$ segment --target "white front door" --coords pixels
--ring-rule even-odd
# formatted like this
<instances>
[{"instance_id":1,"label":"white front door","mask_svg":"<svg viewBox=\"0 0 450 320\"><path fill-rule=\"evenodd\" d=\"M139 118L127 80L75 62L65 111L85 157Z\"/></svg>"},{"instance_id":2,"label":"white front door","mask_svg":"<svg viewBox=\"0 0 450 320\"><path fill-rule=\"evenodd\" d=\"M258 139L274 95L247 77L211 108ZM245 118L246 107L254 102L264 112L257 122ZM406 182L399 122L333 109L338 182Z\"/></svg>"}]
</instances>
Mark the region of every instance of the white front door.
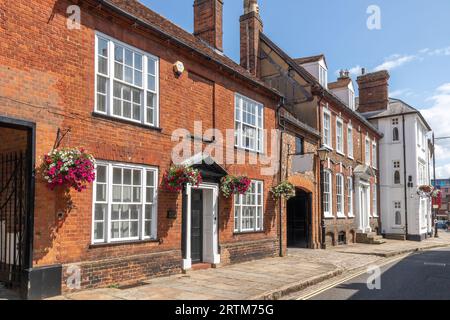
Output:
<instances>
[{"instance_id":1,"label":"white front door","mask_svg":"<svg viewBox=\"0 0 450 320\"><path fill-rule=\"evenodd\" d=\"M190 185L187 186L186 191L187 195L186 220L186 227L185 231L186 235L186 257L183 261L183 269L190 269L192 264L192 259L190 255L191 249L191 231L192 233L191 224L191 204L192 190L197 189L202 191L203 204L202 221L203 221L202 228L202 262L208 262L206 263L216 264L220 263L220 256L218 253L218 196L218 185L205 183L196 188Z\"/></svg>"},{"instance_id":2,"label":"white front door","mask_svg":"<svg viewBox=\"0 0 450 320\"><path fill-rule=\"evenodd\" d=\"M369 188L365 184L361 184L359 190L359 219L358 228L360 232L369 232L371 231L369 214L370 210L369 205L370 205L369 192L368 193Z\"/></svg>"}]
</instances>

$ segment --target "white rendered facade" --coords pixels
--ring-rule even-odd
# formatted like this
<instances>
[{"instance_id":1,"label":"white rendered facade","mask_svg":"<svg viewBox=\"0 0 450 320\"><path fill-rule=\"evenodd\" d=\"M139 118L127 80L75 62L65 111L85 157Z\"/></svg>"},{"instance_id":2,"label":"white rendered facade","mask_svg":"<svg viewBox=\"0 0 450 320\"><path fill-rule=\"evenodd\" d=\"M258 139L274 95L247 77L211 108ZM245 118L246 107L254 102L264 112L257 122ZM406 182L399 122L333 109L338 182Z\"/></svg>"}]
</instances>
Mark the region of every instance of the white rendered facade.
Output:
<instances>
[{"instance_id":1,"label":"white rendered facade","mask_svg":"<svg viewBox=\"0 0 450 320\"><path fill-rule=\"evenodd\" d=\"M421 185L430 185L430 163L428 141L427 135L429 130L417 111L404 114L399 114L377 118L375 115L371 120L385 136L379 141L380 196L381 232L387 236L400 237L407 234L407 238L413 240L421 240L431 233L431 201L427 198L421 198L417 193L417 187Z\"/></svg>"}]
</instances>

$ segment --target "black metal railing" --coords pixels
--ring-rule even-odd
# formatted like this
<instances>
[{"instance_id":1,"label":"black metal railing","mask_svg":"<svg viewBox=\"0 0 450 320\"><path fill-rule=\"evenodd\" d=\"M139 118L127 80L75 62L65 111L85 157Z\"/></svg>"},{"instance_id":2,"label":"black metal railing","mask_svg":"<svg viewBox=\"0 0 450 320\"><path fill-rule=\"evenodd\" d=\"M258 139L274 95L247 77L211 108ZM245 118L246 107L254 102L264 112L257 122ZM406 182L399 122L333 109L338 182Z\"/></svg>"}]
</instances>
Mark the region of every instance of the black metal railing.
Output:
<instances>
[{"instance_id":1,"label":"black metal railing","mask_svg":"<svg viewBox=\"0 0 450 320\"><path fill-rule=\"evenodd\" d=\"M0 154L0 281L5 283L9 286L19 285L20 283L23 264L25 228L27 207L26 203L28 199L26 195L27 173L26 166L27 162L26 155L20 151L6 154Z\"/></svg>"}]
</instances>

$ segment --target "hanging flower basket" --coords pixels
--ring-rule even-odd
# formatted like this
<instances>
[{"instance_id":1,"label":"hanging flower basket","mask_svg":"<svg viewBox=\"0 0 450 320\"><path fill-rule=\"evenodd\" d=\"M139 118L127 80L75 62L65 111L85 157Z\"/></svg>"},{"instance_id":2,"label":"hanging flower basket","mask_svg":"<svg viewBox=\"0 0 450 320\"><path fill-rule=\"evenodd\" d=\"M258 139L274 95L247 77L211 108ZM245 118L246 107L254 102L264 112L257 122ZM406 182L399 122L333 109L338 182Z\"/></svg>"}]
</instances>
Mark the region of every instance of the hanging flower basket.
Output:
<instances>
[{"instance_id":1,"label":"hanging flower basket","mask_svg":"<svg viewBox=\"0 0 450 320\"><path fill-rule=\"evenodd\" d=\"M432 191L431 194L431 198L435 198L434 199L438 198L441 192L441 190L437 189L436 189Z\"/></svg>"},{"instance_id":2,"label":"hanging flower basket","mask_svg":"<svg viewBox=\"0 0 450 320\"><path fill-rule=\"evenodd\" d=\"M162 183L162 188L169 192L178 192L182 190L184 184L189 183L194 186L198 187L202 181L202 177L199 170L193 168L188 166L171 166L163 176Z\"/></svg>"},{"instance_id":3,"label":"hanging flower basket","mask_svg":"<svg viewBox=\"0 0 450 320\"><path fill-rule=\"evenodd\" d=\"M221 190L223 195L227 198L228 198L233 194L246 194L249 189L251 184L251 180L247 177L243 176L233 176L229 175L224 177L221 180Z\"/></svg>"},{"instance_id":4,"label":"hanging flower basket","mask_svg":"<svg viewBox=\"0 0 450 320\"><path fill-rule=\"evenodd\" d=\"M274 200L277 200L283 197L287 200L291 198L295 197L296 193L295 188L291 183L287 181L282 182L276 186L272 187L271 190L272 196Z\"/></svg>"},{"instance_id":5,"label":"hanging flower basket","mask_svg":"<svg viewBox=\"0 0 450 320\"><path fill-rule=\"evenodd\" d=\"M417 190L418 195L422 197L431 197L434 191L434 187L430 185L422 185L418 187Z\"/></svg>"},{"instance_id":6,"label":"hanging flower basket","mask_svg":"<svg viewBox=\"0 0 450 320\"><path fill-rule=\"evenodd\" d=\"M46 182L48 187L52 190L58 187L72 188L79 192L80 192L86 189L88 184L92 183L95 179L95 160L91 154L85 152L83 148L65 148L61 149L55 149L45 155L40 169L43 177Z\"/></svg>"}]
</instances>

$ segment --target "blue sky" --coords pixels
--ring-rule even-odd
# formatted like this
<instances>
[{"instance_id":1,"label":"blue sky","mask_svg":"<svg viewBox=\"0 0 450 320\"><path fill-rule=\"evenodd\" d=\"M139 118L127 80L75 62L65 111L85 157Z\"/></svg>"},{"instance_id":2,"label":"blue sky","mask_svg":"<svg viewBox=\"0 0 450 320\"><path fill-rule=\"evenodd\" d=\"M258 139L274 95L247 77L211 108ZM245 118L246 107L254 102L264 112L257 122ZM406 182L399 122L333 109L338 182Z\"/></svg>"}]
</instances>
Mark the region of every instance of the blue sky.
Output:
<instances>
[{"instance_id":1,"label":"blue sky","mask_svg":"<svg viewBox=\"0 0 450 320\"><path fill-rule=\"evenodd\" d=\"M354 72L362 67L370 71L380 68L388 68L391 74L390 87L391 96L401 98L416 108L421 109L438 136L450 136L450 67L450 1L446 0L369 0L259 0L260 10L264 25L264 33L293 57L299 57L324 53L327 59L330 80L336 79L336 71L342 68L350 69ZM193 32L193 0L140 0L146 5L188 31ZM239 61L239 17L242 13L243 0L224 0L224 53L236 61ZM440 143L437 156L438 168L438 175L442 177L450 177L450 140ZM369 15L366 11L370 5L377 5L381 11L381 30L368 30L366 23Z\"/></svg>"}]
</instances>

